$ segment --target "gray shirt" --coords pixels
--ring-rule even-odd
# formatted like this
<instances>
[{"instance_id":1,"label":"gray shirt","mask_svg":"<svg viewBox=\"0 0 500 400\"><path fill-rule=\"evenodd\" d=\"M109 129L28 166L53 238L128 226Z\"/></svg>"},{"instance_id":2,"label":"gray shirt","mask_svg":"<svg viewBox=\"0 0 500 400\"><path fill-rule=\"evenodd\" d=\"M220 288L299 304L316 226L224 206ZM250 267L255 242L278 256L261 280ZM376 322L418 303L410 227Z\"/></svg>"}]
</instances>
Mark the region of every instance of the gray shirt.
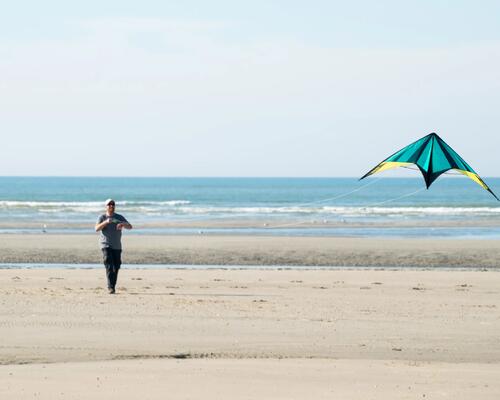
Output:
<instances>
[{"instance_id":1,"label":"gray shirt","mask_svg":"<svg viewBox=\"0 0 500 400\"><path fill-rule=\"evenodd\" d=\"M122 223L128 223L128 221L120 214L115 213L111 216L112 222L103 228L100 233L99 241L101 248L110 248L118 250L122 249L121 245L121 241L122 231L117 229L117 224ZM99 224L105 221L109 217L105 214L98 216L97 224Z\"/></svg>"}]
</instances>

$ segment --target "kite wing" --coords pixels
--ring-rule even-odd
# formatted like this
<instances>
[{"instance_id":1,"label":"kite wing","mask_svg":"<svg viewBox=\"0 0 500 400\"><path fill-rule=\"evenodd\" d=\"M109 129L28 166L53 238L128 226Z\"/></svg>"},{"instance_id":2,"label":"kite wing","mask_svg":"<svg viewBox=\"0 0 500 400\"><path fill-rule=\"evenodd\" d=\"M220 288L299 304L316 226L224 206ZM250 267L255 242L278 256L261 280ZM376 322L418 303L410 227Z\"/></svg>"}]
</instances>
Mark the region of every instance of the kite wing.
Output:
<instances>
[{"instance_id":1,"label":"kite wing","mask_svg":"<svg viewBox=\"0 0 500 400\"><path fill-rule=\"evenodd\" d=\"M471 167L448 145L435 133L431 133L395 153L381 162L361 178L362 179L370 175L393 168L415 164L420 170L423 175L427 188L442 174L451 169L456 170L470 178L492 194L498 200L500 200Z\"/></svg>"}]
</instances>

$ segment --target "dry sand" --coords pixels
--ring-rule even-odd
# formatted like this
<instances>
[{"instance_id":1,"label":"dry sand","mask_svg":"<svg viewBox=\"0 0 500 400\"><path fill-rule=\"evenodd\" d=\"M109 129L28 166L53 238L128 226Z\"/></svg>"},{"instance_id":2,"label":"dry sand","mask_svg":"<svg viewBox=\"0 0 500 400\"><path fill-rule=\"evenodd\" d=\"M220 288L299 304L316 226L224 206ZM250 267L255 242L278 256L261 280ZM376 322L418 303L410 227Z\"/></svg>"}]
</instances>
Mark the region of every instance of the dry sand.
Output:
<instances>
[{"instance_id":1,"label":"dry sand","mask_svg":"<svg viewBox=\"0 0 500 400\"><path fill-rule=\"evenodd\" d=\"M0 383L1 399L261 399L500 399L500 271L403 270L399 271L350 270L171 270L125 269L120 272L118 295L107 295L103 269L80 270L42 269L38 270L18 269L0 270Z\"/></svg>"}]
</instances>

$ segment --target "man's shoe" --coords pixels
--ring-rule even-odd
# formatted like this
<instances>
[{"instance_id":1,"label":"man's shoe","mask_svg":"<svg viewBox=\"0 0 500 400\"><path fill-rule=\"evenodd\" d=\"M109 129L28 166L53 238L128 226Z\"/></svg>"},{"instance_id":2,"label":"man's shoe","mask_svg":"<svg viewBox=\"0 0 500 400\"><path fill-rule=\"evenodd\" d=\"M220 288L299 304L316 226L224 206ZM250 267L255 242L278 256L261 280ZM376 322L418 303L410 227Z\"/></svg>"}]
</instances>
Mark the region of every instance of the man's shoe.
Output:
<instances>
[{"instance_id":1,"label":"man's shoe","mask_svg":"<svg viewBox=\"0 0 500 400\"><path fill-rule=\"evenodd\" d=\"M108 290L109 294L115 294L115 289L113 288L109 288Z\"/></svg>"}]
</instances>

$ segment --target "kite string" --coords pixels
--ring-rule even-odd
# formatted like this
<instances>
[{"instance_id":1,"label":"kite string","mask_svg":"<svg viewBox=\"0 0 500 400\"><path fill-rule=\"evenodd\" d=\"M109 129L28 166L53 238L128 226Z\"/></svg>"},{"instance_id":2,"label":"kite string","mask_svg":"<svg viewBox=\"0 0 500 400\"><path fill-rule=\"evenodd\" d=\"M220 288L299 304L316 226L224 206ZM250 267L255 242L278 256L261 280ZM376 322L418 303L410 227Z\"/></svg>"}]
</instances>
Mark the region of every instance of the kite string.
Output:
<instances>
[{"instance_id":1,"label":"kite string","mask_svg":"<svg viewBox=\"0 0 500 400\"><path fill-rule=\"evenodd\" d=\"M346 197L367 187L370 186L375 183L382 179L382 177L378 177L357 188L346 193L341 194L333 197L319 200L306 203L302 203L295 206L297 207L301 207L313 204L317 204L321 203L340 199ZM273 227L268 227L271 228Z\"/></svg>"},{"instance_id":2,"label":"kite string","mask_svg":"<svg viewBox=\"0 0 500 400\"><path fill-rule=\"evenodd\" d=\"M422 191L426 189L427 188L423 187L413 192L402 195L395 198L389 199L381 202L370 204L364 207L374 207L394 201L407 197L411 196ZM310 222L309 218L308 220L299 221L292 223L288 223L286 224L267 227L267 229L273 229L286 227L291 226L295 226L304 224Z\"/></svg>"},{"instance_id":3,"label":"kite string","mask_svg":"<svg viewBox=\"0 0 500 400\"><path fill-rule=\"evenodd\" d=\"M313 204L316 204L324 202L331 201L346 197L351 194L361 190L375 183L379 180L383 178L382 177L378 177L373 180L359 187L346 193L341 194L331 198L328 198L310 202L297 204L295 207L301 207Z\"/></svg>"},{"instance_id":4,"label":"kite string","mask_svg":"<svg viewBox=\"0 0 500 400\"><path fill-rule=\"evenodd\" d=\"M346 193L341 194L333 197L310 202L305 203L301 203L293 205L295 207L301 207L313 204L316 204L336 200L345 197L363 189L379 181L383 177L378 177L357 188ZM240 213L238 214L225 215L215 216L197 216L189 218L185 218L173 221L176 223L185 223L201 221L208 220L212 221L215 220L222 220L242 216L248 216L248 213Z\"/></svg>"},{"instance_id":5,"label":"kite string","mask_svg":"<svg viewBox=\"0 0 500 400\"><path fill-rule=\"evenodd\" d=\"M372 204L367 206L368 207L372 207L379 206L386 203L401 199L402 198L408 197L413 195L417 193L426 189L427 188L423 187L411 193L406 194L395 198L386 200L381 202Z\"/></svg>"},{"instance_id":6,"label":"kite string","mask_svg":"<svg viewBox=\"0 0 500 400\"><path fill-rule=\"evenodd\" d=\"M344 193L331 198L324 199L311 202L298 204L296 207L301 207L313 204L316 204L329 201L340 199L365 188L379 181L383 177L378 177L360 187L350 191L351 192ZM308 220L293 222L295 223L289 223L281 225L267 226L266 225L266 229L272 229L285 227L289 226L300 225L309 222L309 218Z\"/></svg>"},{"instance_id":7,"label":"kite string","mask_svg":"<svg viewBox=\"0 0 500 400\"><path fill-rule=\"evenodd\" d=\"M343 193L333 197L295 205L295 207L301 207L313 204L317 204L340 199L348 196L378 182L383 177L378 177L363 185L346 193ZM175 223L185 223L209 220L211 221L216 220L222 220L242 216L249 216L245 213L215 216L200 216L176 220ZM426 188L421 188L413 192L377 203L370 204L364 207L373 207L388 203L399 199L411 196L425 189ZM310 222L310 218L306 220L279 225L269 226L264 227L267 229L273 229L291 226L301 225Z\"/></svg>"}]
</instances>

